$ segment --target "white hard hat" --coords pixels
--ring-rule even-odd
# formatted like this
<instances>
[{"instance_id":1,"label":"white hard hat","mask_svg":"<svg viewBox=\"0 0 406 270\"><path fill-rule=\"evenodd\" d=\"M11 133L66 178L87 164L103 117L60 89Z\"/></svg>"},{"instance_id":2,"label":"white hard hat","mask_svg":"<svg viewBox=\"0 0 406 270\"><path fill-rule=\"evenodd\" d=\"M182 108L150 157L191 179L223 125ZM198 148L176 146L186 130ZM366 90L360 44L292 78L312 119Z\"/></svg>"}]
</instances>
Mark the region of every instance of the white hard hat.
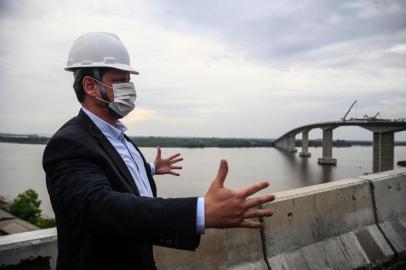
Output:
<instances>
[{"instance_id":1,"label":"white hard hat","mask_svg":"<svg viewBox=\"0 0 406 270\"><path fill-rule=\"evenodd\" d=\"M69 54L65 70L69 71L73 71L76 69L91 67L107 67L127 71L132 74L139 74L135 69L130 66L130 58L127 50L117 35L112 33L100 32L91 32L93 33L88 33L81 36L75 40Z\"/></svg>"}]
</instances>

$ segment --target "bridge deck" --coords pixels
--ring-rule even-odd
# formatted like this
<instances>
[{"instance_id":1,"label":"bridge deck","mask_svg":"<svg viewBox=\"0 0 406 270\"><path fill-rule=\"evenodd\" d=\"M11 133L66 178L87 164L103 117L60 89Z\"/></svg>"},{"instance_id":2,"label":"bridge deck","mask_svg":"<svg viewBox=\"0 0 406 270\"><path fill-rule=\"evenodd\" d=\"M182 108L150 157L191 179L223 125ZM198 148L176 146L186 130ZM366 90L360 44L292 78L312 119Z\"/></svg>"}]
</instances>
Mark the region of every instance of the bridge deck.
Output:
<instances>
[{"instance_id":1,"label":"bridge deck","mask_svg":"<svg viewBox=\"0 0 406 270\"><path fill-rule=\"evenodd\" d=\"M386 120L349 120L345 121L335 121L315 123L302 126L298 127L287 132L275 140L274 144L283 139L290 136L293 136L305 130L309 130L317 128L322 128L329 127L336 128L342 126L357 126L365 128L372 127L389 127L398 128L397 131L401 131L406 130L406 121Z\"/></svg>"}]
</instances>

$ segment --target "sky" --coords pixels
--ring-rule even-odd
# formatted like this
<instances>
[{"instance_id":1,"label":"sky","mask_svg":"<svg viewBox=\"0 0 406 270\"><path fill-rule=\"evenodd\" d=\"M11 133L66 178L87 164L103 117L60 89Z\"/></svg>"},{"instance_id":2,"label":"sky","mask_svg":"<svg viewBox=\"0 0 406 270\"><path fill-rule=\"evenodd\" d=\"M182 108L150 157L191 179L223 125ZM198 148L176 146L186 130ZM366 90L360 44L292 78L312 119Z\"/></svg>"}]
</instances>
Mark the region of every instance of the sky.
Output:
<instances>
[{"instance_id":1,"label":"sky","mask_svg":"<svg viewBox=\"0 0 406 270\"><path fill-rule=\"evenodd\" d=\"M76 115L80 107L72 88L73 75L63 69L74 40L84 33L97 31L112 32L118 35L129 51L132 66L141 73L133 78L138 95L135 111L122 120L129 128L127 134L134 136L175 136L265 138L276 138L294 127L317 122L340 120L354 100L359 101L348 117L372 116L379 111L382 118L406 118L406 2L402 0L375 0L361 1L333 0L298 1L290 0L271 1L259 0L192 1L168 0L145 1L135 0L113 1L0 0L0 132L52 134L65 122ZM371 132L357 127L343 128L334 130L334 139L372 139ZM311 130L310 138L321 138L321 130ZM396 140L406 140L406 131L396 133Z\"/></svg>"}]
</instances>

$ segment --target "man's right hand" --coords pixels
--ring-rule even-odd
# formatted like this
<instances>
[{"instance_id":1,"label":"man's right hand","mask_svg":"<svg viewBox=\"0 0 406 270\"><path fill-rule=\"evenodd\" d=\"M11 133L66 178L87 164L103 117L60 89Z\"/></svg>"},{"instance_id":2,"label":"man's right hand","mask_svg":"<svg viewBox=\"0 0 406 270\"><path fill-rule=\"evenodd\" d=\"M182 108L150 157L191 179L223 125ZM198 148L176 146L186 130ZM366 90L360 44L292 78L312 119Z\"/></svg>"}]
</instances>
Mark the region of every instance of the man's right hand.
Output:
<instances>
[{"instance_id":1,"label":"man's right hand","mask_svg":"<svg viewBox=\"0 0 406 270\"><path fill-rule=\"evenodd\" d=\"M259 209L258 207L265 203L273 201L275 199L274 195L267 195L251 198L248 197L269 186L269 182L261 182L237 191L229 189L224 187L224 183L228 170L228 165L226 160L222 160L216 177L212 183L205 196L205 228L230 228L234 227L249 228L261 228L263 224L259 221L251 220L248 219L260 217L270 216L274 213L269 209Z\"/></svg>"}]
</instances>

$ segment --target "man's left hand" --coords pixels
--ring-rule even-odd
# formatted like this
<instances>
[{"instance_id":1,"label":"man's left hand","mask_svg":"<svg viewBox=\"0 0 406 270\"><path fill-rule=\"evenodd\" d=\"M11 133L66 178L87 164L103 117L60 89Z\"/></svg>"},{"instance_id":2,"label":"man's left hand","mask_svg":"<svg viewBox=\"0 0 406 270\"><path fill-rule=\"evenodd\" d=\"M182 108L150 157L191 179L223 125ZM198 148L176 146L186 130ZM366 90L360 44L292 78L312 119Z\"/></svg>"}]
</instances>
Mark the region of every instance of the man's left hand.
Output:
<instances>
[{"instance_id":1,"label":"man's left hand","mask_svg":"<svg viewBox=\"0 0 406 270\"><path fill-rule=\"evenodd\" d=\"M171 174L177 176L181 175L180 174L173 170L180 170L183 168L180 166L175 166L173 165L183 160L180 153L177 153L173 155L168 158L162 158L161 154L161 150L160 146L157 146L157 154L156 158L154 162L155 168L155 174Z\"/></svg>"}]
</instances>

